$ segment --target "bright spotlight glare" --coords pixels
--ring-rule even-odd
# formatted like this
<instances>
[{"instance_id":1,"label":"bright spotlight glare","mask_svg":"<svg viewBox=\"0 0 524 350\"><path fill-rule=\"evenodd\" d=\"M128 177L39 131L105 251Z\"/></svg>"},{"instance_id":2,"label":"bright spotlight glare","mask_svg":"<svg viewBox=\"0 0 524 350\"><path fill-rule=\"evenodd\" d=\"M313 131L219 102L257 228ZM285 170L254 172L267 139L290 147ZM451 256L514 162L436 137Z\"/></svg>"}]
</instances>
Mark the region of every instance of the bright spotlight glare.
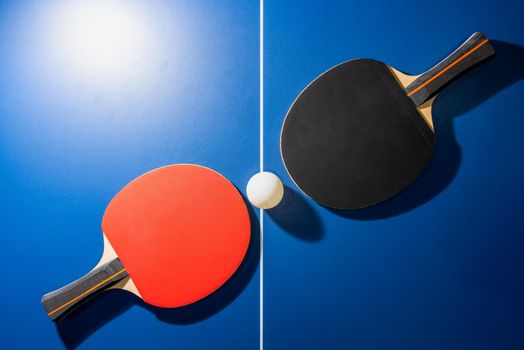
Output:
<instances>
[{"instance_id":1,"label":"bright spotlight glare","mask_svg":"<svg viewBox=\"0 0 524 350\"><path fill-rule=\"evenodd\" d=\"M151 50L150 46L152 41L150 27L138 10L129 3L108 0L104 1L75 1L64 3L53 15L53 28L50 40L60 59L68 67L85 78L116 82L130 78L138 73L138 69L144 62Z\"/></svg>"}]
</instances>

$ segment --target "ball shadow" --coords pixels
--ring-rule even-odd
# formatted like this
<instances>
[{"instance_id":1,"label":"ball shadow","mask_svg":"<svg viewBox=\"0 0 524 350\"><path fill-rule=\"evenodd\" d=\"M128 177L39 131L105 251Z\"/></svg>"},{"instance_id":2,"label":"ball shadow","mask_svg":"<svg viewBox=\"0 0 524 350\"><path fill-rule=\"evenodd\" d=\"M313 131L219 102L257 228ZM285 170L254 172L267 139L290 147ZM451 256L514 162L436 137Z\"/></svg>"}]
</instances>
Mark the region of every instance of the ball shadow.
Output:
<instances>
[{"instance_id":1,"label":"ball shadow","mask_svg":"<svg viewBox=\"0 0 524 350\"><path fill-rule=\"evenodd\" d=\"M373 220L396 216L413 209L429 201L441 192L452 182L458 171L461 162L462 154L461 149L455 138L454 125L454 119L472 110L501 91L524 78L524 47L501 41L491 41L496 53L494 58L464 74L461 78L451 83L436 99L433 106L433 114L436 133L436 143L432 161L417 180L406 189L390 199L371 207L354 210L345 210L327 209L340 216L360 220Z\"/></svg>"},{"instance_id":2,"label":"ball shadow","mask_svg":"<svg viewBox=\"0 0 524 350\"><path fill-rule=\"evenodd\" d=\"M233 276L219 289L205 298L195 303L180 308L166 309L152 306L145 303L133 294L125 291L117 290L109 290L83 304L56 324L57 331L63 343L67 349L74 349L100 328L133 306L138 305L150 311L160 320L169 324L186 325L202 321L216 314L226 307L241 294L251 280L257 269L260 252L260 227L258 218L250 205L246 205L248 209L251 225L251 238L245 258ZM243 201L247 203L245 197Z\"/></svg>"},{"instance_id":3,"label":"ball shadow","mask_svg":"<svg viewBox=\"0 0 524 350\"><path fill-rule=\"evenodd\" d=\"M293 236L302 240L310 242L320 241L324 235L324 230L323 225L318 215L305 198L286 185L284 191L284 196L280 204L274 208L265 211L275 223L281 228Z\"/></svg>"}]
</instances>

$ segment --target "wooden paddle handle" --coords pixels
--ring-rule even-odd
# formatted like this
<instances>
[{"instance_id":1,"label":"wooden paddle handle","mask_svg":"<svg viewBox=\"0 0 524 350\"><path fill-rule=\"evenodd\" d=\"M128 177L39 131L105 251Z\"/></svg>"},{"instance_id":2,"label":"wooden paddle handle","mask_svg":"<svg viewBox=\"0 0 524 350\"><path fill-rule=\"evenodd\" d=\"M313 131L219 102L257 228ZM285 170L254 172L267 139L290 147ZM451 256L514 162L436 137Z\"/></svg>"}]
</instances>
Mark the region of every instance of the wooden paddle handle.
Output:
<instances>
[{"instance_id":1,"label":"wooden paddle handle","mask_svg":"<svg viewBox=\"0 0 524 350\"><path fill-rule=\"evenodd\" d=\"M55 322L60 320L68 313L76 307L93 296L98 294L129 275L118 258L117 258L98 267L79 279L57 290L44 295L41 300L41 302L49 318Z\"/></svg>"},{"instance_id":2,"label":"wooden paddle handle","mask_svg":"<svg viewBox=\"0 0 524 350\"><path fill-rule=\"evenodd\" d=\"M405 89L406 93L412 100L416 106L420 105L431 97L449 82L471 67L493 56L495 52L489 41L482 32L476 32L464 42L461 46L435 66L421 75L409 85Z\"/></svg>"}]
</instances>

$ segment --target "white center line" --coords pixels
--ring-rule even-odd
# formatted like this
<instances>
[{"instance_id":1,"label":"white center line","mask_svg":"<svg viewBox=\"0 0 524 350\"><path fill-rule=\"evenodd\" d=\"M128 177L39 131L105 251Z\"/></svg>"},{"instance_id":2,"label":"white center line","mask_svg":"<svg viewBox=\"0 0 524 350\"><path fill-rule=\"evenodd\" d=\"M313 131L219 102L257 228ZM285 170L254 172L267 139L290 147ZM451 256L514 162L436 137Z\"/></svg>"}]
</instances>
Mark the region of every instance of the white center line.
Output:
<instances>
[{"instance_id":1,"label":"white center line","mask_svg":"<svg viewBox=\"0 0 524 350\"><path fill-rule=\"evenodd\" d=\"M264 130L264 63L263 57L264 51L264 17L263 13L264 5L264 1L260 0L259 35L259 113L259 127L260 133L259 137L260 143L260 172L262 172L264 168L264 144L263 140ZM262 208L259 212L260 232L260 275L259 310L260 318L259 322L260 326L259 330L260 350L263 350L264 330L263 326L264 322L263 304L264 300L264 285L263 281L264 275L264 247L263 210Z\"/></svg>"}]
</instances>

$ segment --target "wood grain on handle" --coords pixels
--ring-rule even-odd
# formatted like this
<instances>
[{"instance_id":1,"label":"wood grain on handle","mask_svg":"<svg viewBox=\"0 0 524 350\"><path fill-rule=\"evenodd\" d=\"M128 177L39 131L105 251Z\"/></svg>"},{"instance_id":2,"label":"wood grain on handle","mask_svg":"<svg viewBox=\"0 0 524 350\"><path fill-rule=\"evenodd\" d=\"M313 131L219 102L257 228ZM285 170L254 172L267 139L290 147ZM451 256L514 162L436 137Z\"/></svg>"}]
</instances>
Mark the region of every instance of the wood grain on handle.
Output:
<instances>
[{"instance_id":1,"label":"wood grain on handle","mask_svg":"<svg viewBox=\"0 0 524 350\"><path fill-rule=\"evenodd\" d=\"M405 88L406 93L412 100L416 106L420 105L431 97L449 82L471 67L493 56L495 52L488 39L481 32L476 32L469 38L456 50L438 64L421 75Z\"/></svg>"},{"instance_id":2,"label":"wood grain on handle","mask_svg":"<svg viewBox=\"0 0 524 350\"><path fill-rule=\"evenodd\" d=\"M44 295L41 300L41 302L50 319L56 322L80 304L92 297L107 289L124 278L128 277L128 273L123 266L120 259L116 258L98 267L79 279L57 290Z\"/></svg>"}]
</instances>

